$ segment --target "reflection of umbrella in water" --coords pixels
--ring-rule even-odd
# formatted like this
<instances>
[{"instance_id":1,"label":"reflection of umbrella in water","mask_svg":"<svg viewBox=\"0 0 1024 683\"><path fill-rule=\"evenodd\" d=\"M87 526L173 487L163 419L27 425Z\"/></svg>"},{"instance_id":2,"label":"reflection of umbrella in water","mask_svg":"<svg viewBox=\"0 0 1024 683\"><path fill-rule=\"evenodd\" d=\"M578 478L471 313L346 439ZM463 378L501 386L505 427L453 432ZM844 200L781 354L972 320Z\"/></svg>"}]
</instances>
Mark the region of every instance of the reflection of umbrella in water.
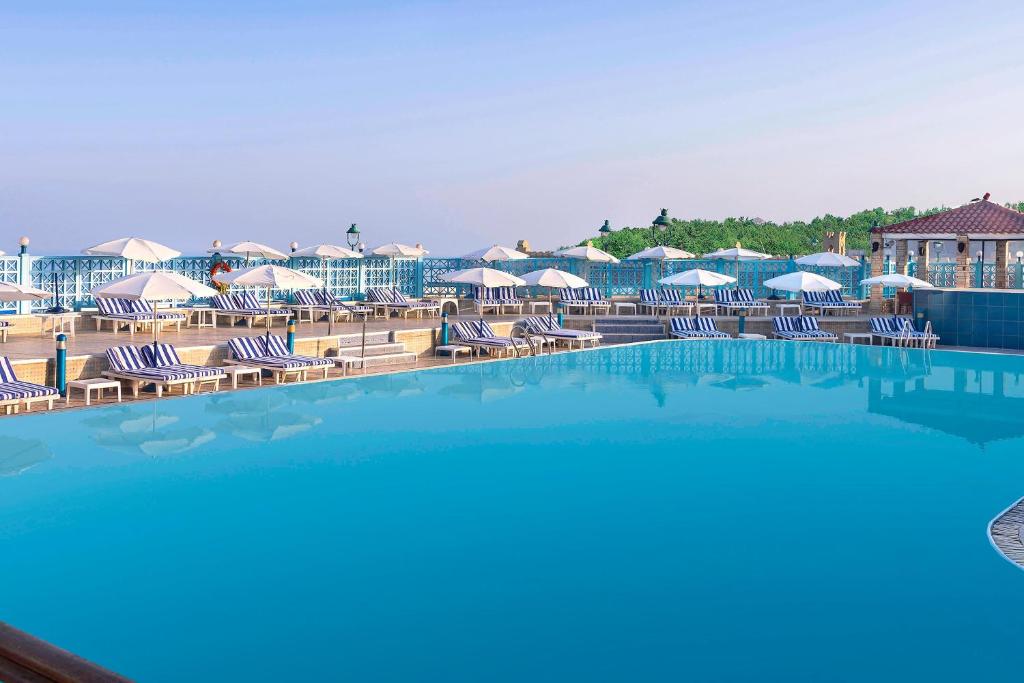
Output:
<instances>
[{"instance_id":1,"label":"reflection of umbrella in water","mask_svg":"<svg viewBox=\"0 0 1024 683\"><path fill-rule=\"evenodd\" d=\"M0 452L0 476L16 476L24 472L32 467L53 457L51 452L43 441L35 439L12 438L3 439L3 448Z\"/></svg>"},{"instance_id":2,"label":"reflection of umbrella in water","mask_svg":"<svg viewBox=\"0 0 1024 683\"><path fill-rule=\"evenodd\" d=\"M479 364L479 371L460 373L458 382L443 387L438 390L439 394L465 399L469 399L481 403L499 400L520 393L526 389L520 382L518 386L511 381L508 372L495 372L493 367L488 368L486 364ZM494 366L508 365L499 363Z\"/></svg>"},{"instance_id":3,"label":"reflection of umbrella in water","mask_svg":"<svg viewBox=\"0 0 1024 683\"><path fill-rule=\"evenodd\" d=\"M109 418L104 422L107 426L96 431L92 437L94 442L107 449L134 454L141 453L148 456L160 456L183 453L215 440L216 433L205 427L190 426L180 422L180 418L176 416L157 414L157 409L155 405L150 415L141 414L133 410L129 412L130 416L119 422L112 422Z\"/></svg>"},{"instance_id":4,"label":"reflection of umbrella in water","mask_svg":"<svg viewBox=\"0 0 1024 683\"><path fill-rule=\"evenodd\" d=\"M236 415L221 425L233 435L251 442L267 442L283 440L294 436L322 423L323 419L317 416L307 415L283 410L281 411L269 411L259 414L250 414Z\"/></svg>"},{"instance_id":5,"label":"reflection of umbrella in water","mask_svg":"<svg viewBox=\"0 0 1024 683\"><path fill-rule=\"evenodd\" d=\"M710 383L709 386L734 391L748 391L760 389L770 384L769 382L758 377L739 374Z\"/></svg>"}]
</instances>

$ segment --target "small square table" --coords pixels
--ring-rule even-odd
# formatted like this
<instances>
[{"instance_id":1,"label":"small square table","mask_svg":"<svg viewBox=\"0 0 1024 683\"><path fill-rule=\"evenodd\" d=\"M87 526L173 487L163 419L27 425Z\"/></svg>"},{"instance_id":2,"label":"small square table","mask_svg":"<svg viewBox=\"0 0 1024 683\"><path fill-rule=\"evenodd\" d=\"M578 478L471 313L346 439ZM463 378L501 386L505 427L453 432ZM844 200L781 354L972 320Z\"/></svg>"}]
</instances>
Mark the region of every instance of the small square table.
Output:
<instances>
[{"instance_id":1,"label":"small square table","mask_svg":"<svg viewBox=\"0 0 1024 683\"><path fill-rule=\"evenodd\" d=\"M472 347L460 345L448 344L450 345L439 345L434 348L434 355L435 359L442 352L446 352L451 355L452 363L455 364L458 355L463 354L468 355L471 359L473 350Z\"/></svg>"},{"instance_id":2,"label":"small square table","mask_svg":"<svg viewBox=\"0 0 1024 683\"><path fill-rule=\"evenodd\" d=\"M91 393L95 390L97 399L102 399L104 390L110 389L116 391L117 403L122 401L121 385L120 381L101 378L71 380L66 383L65 402L70 404L72 389L82 389L84 394L84 401L86 406L91 405Z\"/></svg>"},{"instance_id":3,"label":"small square table","mask_svg":"<svg viewBox=\"0 0 1024 683\"><path fill-rule=\"evenodd\" d=\"M242 365L228 365L218 368L231 378L232 389L237 389L239 377L249 376L254 378L254 383L261 387L262 383L262 369L257 367Z\"/></svg>"}]
</instances>

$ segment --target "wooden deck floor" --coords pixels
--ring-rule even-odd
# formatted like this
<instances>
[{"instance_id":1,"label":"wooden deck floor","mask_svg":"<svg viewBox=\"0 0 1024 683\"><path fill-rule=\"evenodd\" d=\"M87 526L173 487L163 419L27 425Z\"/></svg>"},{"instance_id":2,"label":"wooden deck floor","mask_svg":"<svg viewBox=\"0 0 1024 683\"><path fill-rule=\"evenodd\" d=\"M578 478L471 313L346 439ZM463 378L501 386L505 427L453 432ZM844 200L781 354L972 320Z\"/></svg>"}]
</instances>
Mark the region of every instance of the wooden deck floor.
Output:
<instances>
[{"instance_id":1,"label":"wooden deck floor","mask_svg":"<svg viewBox=\"0 0 1024 683\"><path fill-rule=\"evenodd\" d=\"M991 521L989 528L989 537L993 544L1006 559L1024 569L1024 497Z\"/></svg>"}]
</instances>

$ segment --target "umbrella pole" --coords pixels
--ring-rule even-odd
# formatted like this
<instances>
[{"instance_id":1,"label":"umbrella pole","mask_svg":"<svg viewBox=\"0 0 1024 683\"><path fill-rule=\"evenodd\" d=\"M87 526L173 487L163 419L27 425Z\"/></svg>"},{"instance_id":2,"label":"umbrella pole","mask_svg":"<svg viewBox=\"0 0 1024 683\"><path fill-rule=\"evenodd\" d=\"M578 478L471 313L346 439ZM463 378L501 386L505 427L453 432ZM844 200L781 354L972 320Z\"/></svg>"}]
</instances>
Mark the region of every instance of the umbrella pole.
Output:
<instances>
[{"instance_id":1,"label":"umbrella pole","mask_svg":"<svg viewBox=\"0 0 1024 683\"><path fill-rule=\"evenodd\" d=\"M265 319L266 321L266 339L269 349L269 339L271 335L271 318L269 313L271 306L271 290L268 285L267 292L267 307Z\"/></svg>"},{"instance_id":2,"label":"umbrella pole","mask_svg":"<svg viewBox=\"0 0 1024 683\"><path fill-rule=\"evenodd\" d=\"M153 348L154 360L157 356L158 338L158 302L153 304L153 321L152 319L153 330L152 334L153 338Z\"/></svg>"}]
</instances>

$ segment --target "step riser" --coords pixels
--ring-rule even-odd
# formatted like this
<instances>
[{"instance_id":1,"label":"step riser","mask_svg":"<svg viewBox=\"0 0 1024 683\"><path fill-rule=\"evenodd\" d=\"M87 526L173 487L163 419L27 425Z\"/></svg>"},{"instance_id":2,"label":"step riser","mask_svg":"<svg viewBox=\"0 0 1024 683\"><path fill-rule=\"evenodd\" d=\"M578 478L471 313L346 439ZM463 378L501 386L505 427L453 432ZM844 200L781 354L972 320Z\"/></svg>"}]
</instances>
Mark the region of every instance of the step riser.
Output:
<instances>
[{"instance_id":1,"label":"step riser","mask_svg":"<svg viewBox=\"0 0 1024 683\"><path fill-rule=\"evenodd\" d=\"M365 356L369 357L388 354L400 353L405 352L405 343L389 343L387 344L376 344L372 345L368 344L365 349ZM362 350L360 346L343 346L338 348L335 355L342 356L360 356Z\"/></svg>"},{"instance_id":2,"label":"step riser","mask_svg":"<svg viewBox=\"0 0 1024 683\"><path fill-rule=\"evenodd\" d=\"M416 362L417 358L416 354L410 353L404 353L402 354L380 357L367 356L360 362L353 363L350 367L355 368L360 368L365 364L366 368L385 366L410 364Z\"/></svg>"},{"instance_id":3,"label":"step riser","mask_svg":"<svg viewBox=\"0 0 1024 683\"><path fill-rule=\"evenodd\" d=\"M378 332L366 333L366 345L377 344L386 344L391 343L390 332ZM362 342L362 334L347 334L338 337L339 346L344 347L359 347Z\"/></svg>"}]
</instances>

